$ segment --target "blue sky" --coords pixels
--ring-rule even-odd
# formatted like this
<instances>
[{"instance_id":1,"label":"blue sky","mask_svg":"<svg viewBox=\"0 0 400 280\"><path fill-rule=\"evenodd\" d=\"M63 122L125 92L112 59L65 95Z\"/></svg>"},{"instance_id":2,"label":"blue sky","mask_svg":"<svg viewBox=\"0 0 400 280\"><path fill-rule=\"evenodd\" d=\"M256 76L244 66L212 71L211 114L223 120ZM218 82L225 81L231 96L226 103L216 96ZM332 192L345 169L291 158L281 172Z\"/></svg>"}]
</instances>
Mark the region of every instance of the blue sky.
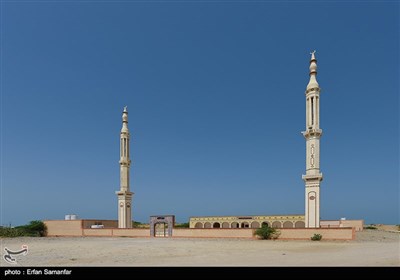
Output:
<instances>
[{"instance_id":1,"label":"blue sky","mask_svg":"<svg viewBox=\"0 0 400 280\"><path fill-rule=\"evenodd\" d=\"M190 216L213 215L304 214L304 204L305 142L301 132L305 127L305 88L308 82L309 51L317 49L318 79L321 89L321 170L325 177L321 187L321 219L365 219L366 223L399 223L399 4L395 2L375 2L285 1L217 1L140 1L100 2L54 1L1 1L1 224L21 224L38 219L63 219L65 214L77 214L80 218L117 219L117 198L115 193L119 188L119 137L122 107L128 105L132 156L133 218L147 223L150 215L175 214L178 222L186 222Z\"/></svg>"}]
</instances>

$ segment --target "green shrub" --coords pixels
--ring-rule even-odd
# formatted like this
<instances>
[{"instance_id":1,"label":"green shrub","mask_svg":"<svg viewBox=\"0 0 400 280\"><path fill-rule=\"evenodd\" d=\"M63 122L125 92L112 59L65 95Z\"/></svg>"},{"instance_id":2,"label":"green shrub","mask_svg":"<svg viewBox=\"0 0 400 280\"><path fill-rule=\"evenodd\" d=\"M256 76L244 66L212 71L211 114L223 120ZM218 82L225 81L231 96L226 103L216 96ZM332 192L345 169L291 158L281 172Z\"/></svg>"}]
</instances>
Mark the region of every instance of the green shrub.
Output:
<instances>
[{"instance_id":1,"label":"green shrub","mask_svg":"<svg viewBox=\"0 0 400 280\"><path fill-rule=\"evenodd\" d=\"M3 237L11 237L28 236L37 237L42 236L46 236L47 232L46 225L41 221L37 220L35 221L31 221L29 224L15 227L14 228L8 227L4 227L0 228L0 236Z\"/></svg>"},{"instance_id":2,"label":"green shrub","mask_svg":"<svg viewBox=\"0 0 400 280\"><path fill-rule=\"evenodd\" d=\"M277 239L280 234L281 233L274 228L267 226L269 225L264 224L261 228L259 228L255 231L255 235L260 237L260 239Z\"/></svg>"},{"instance_id":3,"label":"green shrub","mask_svg":"<svg viewBox=\"0 0 400 280\"><path fill-rule=\"evenodd\" d=\"M176 228L189 228L189 223L181 223L179 224L175 224L174 228L175 227Z\"/></svg>"},{"instance_id":4,"label":"green shrub","mask_svg":"<svg viewBox=\"0 0 400 280\"><path fill-rule=\"evenodd\" d=\"M376 229L378 228L374 226L366 226L365 229L377 230Z\"/></svg>"},{"instance_id":5,"label":"green shrub","mask_svg":"<svg viewBox=\"0 0 400 280\"><path fill-rule=\"evenodd\" d=\"M17 228L3 227L1 228L0 229L0 237L14 237L25 236L25 232L20 229Z\"/></svg>"},{"instance_id":6,"label":"green shrub","mask_svg":"<svg viewBox=\"0 0 400 280\"><path fill-rule=\"evenodd\" d=\"M322 235L320 234L314 234L311 238L312 241L320 241L322 239Z\"/></svg>"},{"instance_id":7,"label":"green shrub","mask_svg":"<svg viewBox=\"0 0 400 280\"><path fill-rule=\"evenodd\" d=\"M140 222L136 221L132 221L132 228L140 228L143 224Z\"/></svg>"}]
</instances>

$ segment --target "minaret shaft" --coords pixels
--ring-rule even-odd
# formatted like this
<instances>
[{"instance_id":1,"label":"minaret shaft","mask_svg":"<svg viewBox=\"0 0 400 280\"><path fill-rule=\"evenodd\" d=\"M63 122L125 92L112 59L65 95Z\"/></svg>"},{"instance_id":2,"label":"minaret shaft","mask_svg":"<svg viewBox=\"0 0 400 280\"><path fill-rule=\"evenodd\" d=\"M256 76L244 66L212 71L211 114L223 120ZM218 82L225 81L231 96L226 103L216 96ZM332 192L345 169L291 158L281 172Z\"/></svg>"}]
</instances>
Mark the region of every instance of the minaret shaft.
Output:
<instances>
[{"instance_id":1,"label":"minaret shaft","mask_svg":"<svg viewBox=\"0 0 400 280\"><path fill-rule=\"evenodd\" d=\"M306 140L306 175L301 176L305 182L305 224L306 228L316 228L320 227L320 184L323 178L322 173L320 173L320 138L322 134L322 131L319 126L320 124L320 88L316 78L317 70L315 51L311 53L310 68L310 79L305 93L306 97L306 130L302 132Z\"/></svg>"},{"instance_id":2,"label":"minaret shaft","mask_svg":"<svg viewBox=\"0 0 400 280\"><path fill-rule=\"evenodd\" d=\"M125 106L122 117L123 123L120 135L120 162L119 160L120 168L120 191L116 192L118 199L118 228L132 228L132 198L133 194L130 190L130 163L131 165L130 156L130 138L128 126L128 114L127 109Z\"/></svg>"}]
</instances>

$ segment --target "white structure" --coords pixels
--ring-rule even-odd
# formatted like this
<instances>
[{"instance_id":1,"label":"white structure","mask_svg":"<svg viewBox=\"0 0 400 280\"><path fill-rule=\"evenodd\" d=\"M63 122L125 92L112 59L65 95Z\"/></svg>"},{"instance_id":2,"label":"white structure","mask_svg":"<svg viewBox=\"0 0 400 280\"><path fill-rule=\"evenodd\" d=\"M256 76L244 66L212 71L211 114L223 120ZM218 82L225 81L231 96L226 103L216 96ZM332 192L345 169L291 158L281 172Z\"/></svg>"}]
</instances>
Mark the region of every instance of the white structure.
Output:
<instances>
[{"instance_id":1,"label":"white structure","mask_svg":"<svg viewBox=\"0 0 400 280\"><path fill-rule=\"evenodd\" d=\"M320 186L323 176L320 172L320 138L322 134L322 130L319 128L320 98L320 88L316 79L317 71L317 67L315 55L315 51L311 52L310 68L310 79L305 92L306 98L306 130L302 133L306 140L306 174L301 177L305 182L305 228L320 228Z\"/></svg>"},{"instance_id":2,"label":"white structure","mask_svg":"<svg viewBox=\"0 0 400 280\"><path fill-rule=\"evenodd\" d=\"M77 220L78 218L79 217L75 214L68 214L66 215L65 216L65 220Z\"/></svg>"},{"instance_id":3,"label":"white structure","mask_svg":"<svg viewBox=\"0 0 400 280\"><path fill-rule=\"evenodd\" d=\"M131 205L133 193L130 190L130 179L129 175L131 162L130 159L130 153L129 142L130 138L128 127L128 116L127 107L124 107L122 118L123 123L120 135L120 191L116 192L118 199L118 228L132 228L132 214Z\"/></svg>"}]
</instances>

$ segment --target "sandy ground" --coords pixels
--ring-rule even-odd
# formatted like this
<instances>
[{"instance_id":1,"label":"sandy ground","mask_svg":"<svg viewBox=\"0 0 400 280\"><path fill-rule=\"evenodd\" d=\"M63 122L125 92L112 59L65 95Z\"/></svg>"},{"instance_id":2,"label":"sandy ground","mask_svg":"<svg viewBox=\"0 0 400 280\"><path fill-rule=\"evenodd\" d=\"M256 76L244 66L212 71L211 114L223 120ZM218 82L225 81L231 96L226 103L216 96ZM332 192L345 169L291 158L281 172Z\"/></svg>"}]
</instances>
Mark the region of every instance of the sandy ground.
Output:
<instances>
[{"instance_id":1,"label":"sandy ground","mask_svg":"<svg viewBox=\"0 0 400 280\"><path fill-rule=\"evenodd\" d=\"M28 245L29 251L27 255L16 256L17 262L16 267L21 266L400 266L400 233L377 230L367 230L358 233L355 241L285 241L230 239L191 239L143 238L71 237L25 238L4 238L0 240L2 253L1 266L11 266L3 260L4 247L13 250L20 250L22 245Z\"/></svg>"}]
</instances>

